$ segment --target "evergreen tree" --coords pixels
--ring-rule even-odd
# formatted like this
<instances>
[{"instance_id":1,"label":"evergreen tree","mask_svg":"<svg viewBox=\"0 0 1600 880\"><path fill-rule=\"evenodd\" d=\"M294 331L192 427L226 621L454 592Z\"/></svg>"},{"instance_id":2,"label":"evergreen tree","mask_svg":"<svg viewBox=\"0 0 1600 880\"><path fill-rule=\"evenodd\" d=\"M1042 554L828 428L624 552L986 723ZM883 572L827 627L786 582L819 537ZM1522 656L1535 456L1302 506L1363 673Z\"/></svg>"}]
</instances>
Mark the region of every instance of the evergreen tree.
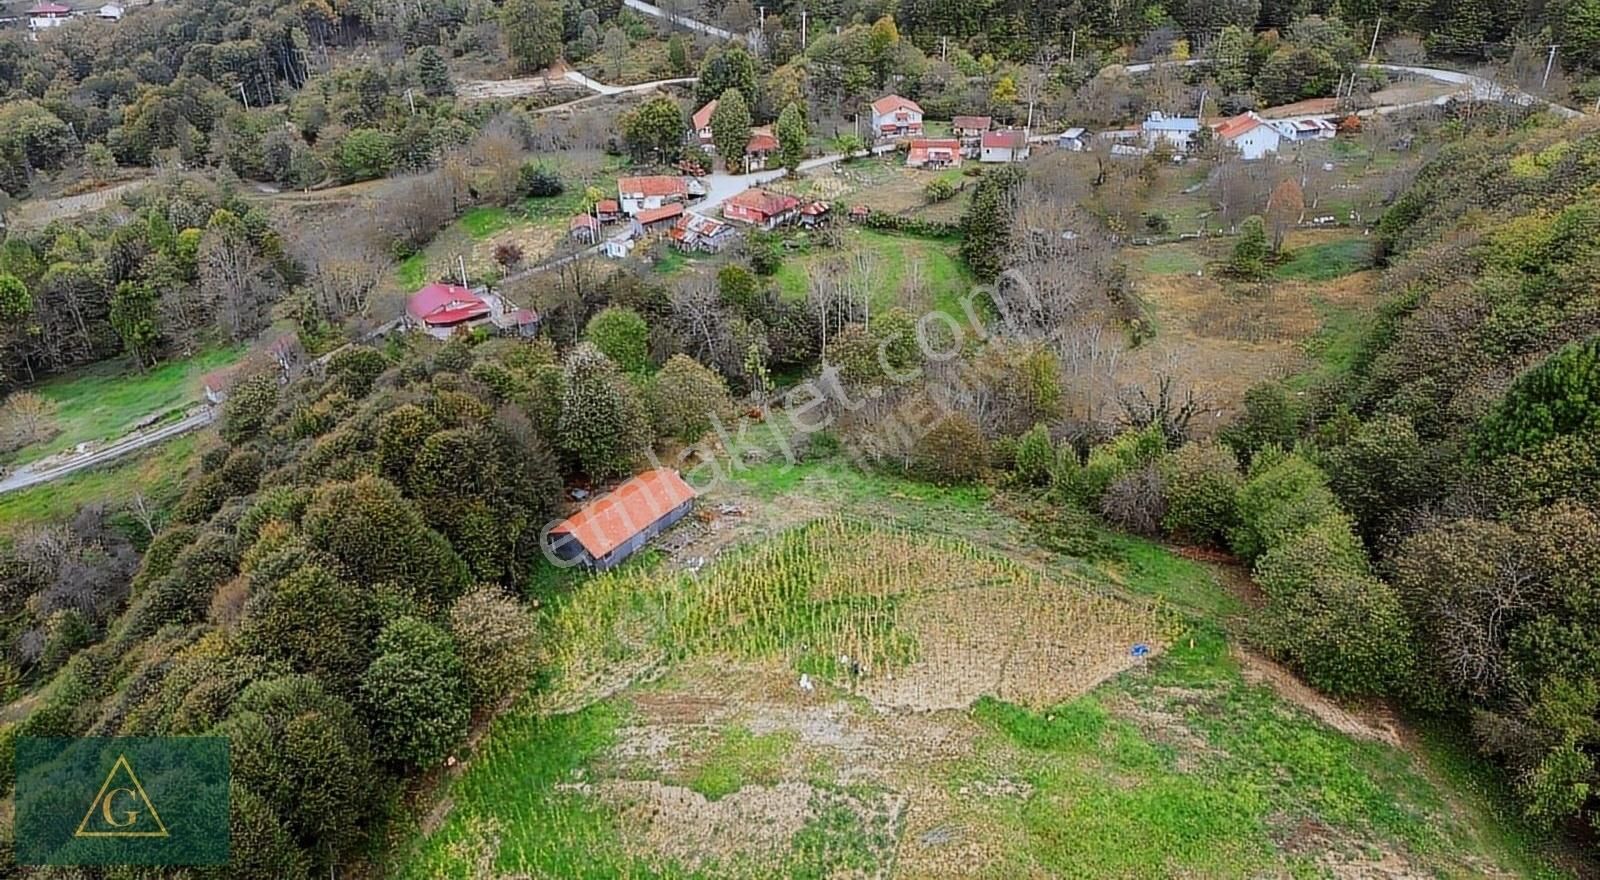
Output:
<instances>
[{"instance_id":1,"label":"evergreen tree","mask_svg":"<svg viewBox=\"0 0 1600 880\"><path fill-rule=\"evenodd\" d=\"M635 311L626 307L611 306L598 313L587 323L585 335L589 342L624 370L631 373L643 373L649 366L649 329L644 319Z\"/></svg>"},{"instance_id":2,"label":"evergreen tree","mask_svg":"<svg viewBox=\"0 0 1600 880\"><path fill-rule=\"evenodd\" d=\"M654 160L664 162L674 161L679 157L687 124L682 111L676 101L666 97L657 97L645 102L624 117L622 123L624 141L634 159L641 162Z\"/></svg>"},{"instance_id":3,"label":"evergreen tree","mask_svg":"<svg viewBox=\"0 0 1600 880\"><path fill-rule=\"evenodd\" d=\"M804 114L798 104L792 103L784 107L777 122L776 133L779 143L779 152L782 164L792 173L797 171L804 156L809 135Z\"/></svg>"},{"instance_id":4,"label":"evergreen tree","mask_svg":"<svg viewBox=\"0 0 1600 880\"><path fill-rule=\"evenodd\" d=\"M743 94L737 88L730 88L722 93L711 119L714 143L718 153L728 171L735 173L742 171L742 162L751 137L752 120L750 110Z\"/></svg>"},{"instance_id":5,"label":"evergreen tree","mask_svg":"<svg viewBox=\"0 0 1600 880\"><path fill-rule=\"evenodd\" d=\"M563 46L563 11L560 0L507 0L501 8L502 29L506 36L509 53L521 72L530 73L549 67L561 57Z\"/></svg>"},{"instance_id":6,"label":"evergreen tree","mask_svg":"<svg viewBox=\"0 0 1600 880\"><path fill-rule=\"evenodd\" d=\"M629 474L648 446L648 422L636 391L625 379L612 361L591 344L583 343L574 348L567 358L564 375L564 391L557 433L563 448L583 471L595 479L604 479Z\"/></svg>"},{"instance_id":7,"label":"evergreen tree","mask_svg":"<svg viewBox=\"0 0 1600 880\"><path fill-rule=\"evenodd\" d=\"M453 95L453 86L450 79L448 69L443 59L433 46L424 46L417 55L417 74L425 93L431 96Z\"/></svg>"},{"instance_id":8,"label":"evergreen tree","mask_svg":"<svg viewBox=\"0 0 1600 880\"><path fill-rule=\"evenodd\" d=\"M157 322L157 294L147 282L123 281L117 287L110 302L109 320L123 342L125 349L140 369L154 362L160 334Z\"/></svg>"},{"instance_id":9,"label":"evergreen tree","mask_svg":"<svg viewBox=\"0 0 1600 880\"><path fill-rule=\"evenodd\" d=\"M1258 215L1252 215L1244 220L1240 228L1240 234L1235 244L1228 266L1235 274L1248 279L1260 279L1266 275L1266 261L1270 248L1263 219Z\"/></svg>"},{"instance_id":10,"label":"evergreen tree","mask_svg":"<svg viewBox=\"0 0 1600 880\"><path fill-rule=\"evenodd\" d=\"M1011 194L1025 174L1018 165L1007 165L988 173L980 180L967 211L962 220L963 239L960 246L961 256L980 281L992 281L998 276L1010 245Z\"/></svg>"},{"instance_id":11,"label":"evergreen tree","mask_svg":"<svg viewBox=\"0 0 1600 880\"><path fill-rule=\"evenodd\" d=\"M721 51L708 54L701 65L696 89L697 101L701 105L719 97L728 89L736 89L752 102L757 94L758 82L758 66L754 57L743 46L735 45Z\"/></svg>"},{"instance_id":12,"label":"evergreen tree","mask_svg":"<svg viewBox=\"0 0 1600 880\"><path fill-rule=\"evenodd\" d=\"M686 45L681 34L675 33L669 38L667 48L669 65L676 76L686 76L691 69L689 56Z\"/></svg>"},{"instance_id":13,"label":"evergreen tree","mask_svg":"<svg viewBox=\"0 0 1600 880\"><path fill-rule=\"evenodd\" d=\"M362 677L362 705L373 729L375 750L380 758L403 767L425 768L441 761L465 736L471 716L464 669L451 636L438 628L415 618L403 617L383 629L376 642L377 656Z\"/></svg>"}]
</instances>

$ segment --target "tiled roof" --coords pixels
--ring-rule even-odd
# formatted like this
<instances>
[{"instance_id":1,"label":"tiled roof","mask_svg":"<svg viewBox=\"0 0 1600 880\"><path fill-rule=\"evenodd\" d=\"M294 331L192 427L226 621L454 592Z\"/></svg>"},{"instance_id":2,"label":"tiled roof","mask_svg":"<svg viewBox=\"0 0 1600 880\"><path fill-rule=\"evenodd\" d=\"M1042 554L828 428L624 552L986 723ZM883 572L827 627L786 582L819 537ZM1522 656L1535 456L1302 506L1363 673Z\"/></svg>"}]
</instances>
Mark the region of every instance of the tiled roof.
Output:
<instances>
[{"instance_id":1,"label":"tiled roof","mask_svg":"<svg viewBox=\"0 0 1600 880\"><path fill-rule=\"evenodd\" d=\"M686 195L688 191L687 183L683 177L664 175L653 175L651 176L623 177L618 179L618 191L624 197L636 195L647 197L656 196Z\"/></svg>"},{"instance_id":2,"label":"tiled roof","mask_svg":"<svg viewBox=\"0 0 1600 880\"><path fill-rule=\"evenodd\" d=\"M1216 134L1224 140L1232 140L1246 134L1265 123L1253 113L1245 113L1225 120L1215 127Z\"/></svg>"},{"instance_id":3,"label":"tiled roof","mask_svg":"<svg viewBox=\"0 0 1600 880\"><path fill-rule=\"evenodd\" d=\"M901 96L892 94L874 101L871 106L875 114L882 115L902 109L909 110L919 113L923 112L921 107L916 102Z\"/></svg>"},{"instance_id":4,"label":"tiled roof","mask_svg":"<svg viewBox=\"0 0 1600 880\"><path fill-rule=\"evenodd\" d=\"M718 105L718 100L714 99L707 103L693 114L692 119L692 125L697 130L710 126L710 120Z\"/></svg>"},{"instance_id":5,"label":"tiled roof","mask_svg":"<svg viewBox=\"0 0 1600 880\"><path fill-rule=\"evenodd\" d=\"M680 203L671 203L658 208L641 211L636 215L636 220L641 224L647 225L681 215L685 207Z\"/></svg>"},{"instance_id":6,"label":"tiled roof","mask_svg":"<svg viewBox=\"0 0 1600 880\"><path fill-rule=\"evenodd\" d=\"M1019 149L1026 143L1023 130L1013 129L1009 130L986 132L982 135L981 146L985 148Z\"/></svg>"},{"instance_id":7,"label":"tiled roof","mask_svg":"<svg viewBox=\"0 0 1600 880\"><path fill-rule=\"evenodd\" d=\"M952 128L957 130L970 129L985 131L992 126L992 118L988 116L955 116L952 120Z\"/></svg>"},{"instance_id":8,"label":"tiled roof","mask_svg":"<svg viewBox=\"0 0 1600 880\"><path fill-rule=\"evenodd\" d=\"M552 535L570 535L578 541L594 560L603 557L685 502L695 497L696 493L675 470L660 468L634 476L606 495L590 503L586 507L551 530Z\"/></svg>"},{"instance_id":9,"label":"tiled roof","mask_svg":"<svg viewBox=\"0 0 1600 880\"><path fill-rule=\"evenodd\" d=\"M729 199L729 204L760 213L770 217L798 207L800 202L795 197L759 188L750 188Z\"/></svg>"}]
</instances>

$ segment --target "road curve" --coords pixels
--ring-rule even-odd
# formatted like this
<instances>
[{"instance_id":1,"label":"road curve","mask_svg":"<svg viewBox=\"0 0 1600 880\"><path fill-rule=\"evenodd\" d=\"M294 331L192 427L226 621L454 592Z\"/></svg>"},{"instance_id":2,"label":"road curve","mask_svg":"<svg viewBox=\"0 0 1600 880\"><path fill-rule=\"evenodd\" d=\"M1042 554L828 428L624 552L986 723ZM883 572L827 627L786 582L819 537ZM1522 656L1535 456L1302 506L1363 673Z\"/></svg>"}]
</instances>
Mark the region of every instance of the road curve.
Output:
<instances>
[{"instance_id":1,"label":"road curve","mask_svg":"<svg viewBox=\"0 0 1600 880\"><path fill-rule=\"evenodd\" d=\"M92 468L175 437L206 427L215 418L211 407L201 406L189 412L182 420L154 429L127 435L102 448L75 458L70 461L36 469L32 466L22 466L0 479L0 494L23 489L56 480L74 473Z\"/></svg>"}]
</instances>

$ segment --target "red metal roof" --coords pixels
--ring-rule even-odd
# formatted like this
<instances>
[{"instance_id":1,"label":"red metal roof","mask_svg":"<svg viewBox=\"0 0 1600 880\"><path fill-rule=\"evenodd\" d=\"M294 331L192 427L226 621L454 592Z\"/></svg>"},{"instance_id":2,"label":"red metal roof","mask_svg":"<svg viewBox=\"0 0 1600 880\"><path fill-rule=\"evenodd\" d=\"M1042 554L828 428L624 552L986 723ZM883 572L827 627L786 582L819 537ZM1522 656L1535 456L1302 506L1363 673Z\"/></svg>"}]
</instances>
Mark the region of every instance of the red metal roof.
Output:
<instances>
[{"instance_id":1,"label":"red metal roof","mask_svg":"<svg viewBox=\"0 0 1600 880\"><path fill-rule=\"evenodd\" d=\"M445 325L489 314L490 306L467 288L434 281L420 290L408 300L407 311L415 319L431 325Z\"/></svg>"},{"instance_id":2,"label":"red metal roof","mask_svg":"<svg viewBox=\"0 0 1600 880\"><path fill-rule=\"evenodd\" d=\"M985 148L1018 149L1025 145L1024 132L1020 130L1012 129L1008 130L986 132L982 135L981 146Z\"/></svg>"},{"instance_id":3,"label":"red metal roof","mask_svg":"<svg viewBox=\"0 0 1600 880\"><path fill-rule=\"evenodd\" d=\"M614 199L601 199L596 204L596 210L600 213L620 213L620 208L618 201Z\"/></svg>"},{"instance_id":4,"label":"red metal roof","mask_svg":"<svg viewBox=\"0 0 1600 880\"><path fill-rule=\"evenodd\" d=\"M52 16L69 15L72 10L68 7L60 4L49 2L43 2L35 5L28 10L27 14L31 16Z\"/></svg>"},{"instance_id":5,"label":"red metal roof","mask_svg":"<svg viewBox=\"0 0 1600 880\"><path fill-rule=\"evenodd\" d=\"M696 493L675 470L659 468L634 476L552 529L551 535L565 534L573 536L593 559L599 559L618 547L683 503L694 498Z\"/></svg>"},{"instance_id":6,"label":"red metal roof","mask_svg":"<svg viewBox=\"0 0 1600 880\"><path fill-rule=\"evenodd\" d=\"M658 208L641 211L636 215L636 220L641 224L646 225L681 215L685 209L681 203L671 203Z\"/></svg>"},{"instance_id":7,"label":"red metal roof","mask_svg":"<svg viewBox=\"0 0 1600 880\"><path fill-rule=\"evenodd\" d=\"M924 111L917 103L909 99L895 94L891 94L874 101L871 106L875 114L882 115L899 110L909 110L920 114Z\"/></svg>"},{"instance_id":8,"label":"red metal roof","mask_svg":"<svg viewBox=\"0 0 1600 880\"><path fill-rule=\"evenodd\" d=\"M619 194L624 197L637 194L644 197L655 196L687 195L688 189L685 179L679 176L654 175L650 176L624 177L618 179Z\"/></svg>"}]
</instances>

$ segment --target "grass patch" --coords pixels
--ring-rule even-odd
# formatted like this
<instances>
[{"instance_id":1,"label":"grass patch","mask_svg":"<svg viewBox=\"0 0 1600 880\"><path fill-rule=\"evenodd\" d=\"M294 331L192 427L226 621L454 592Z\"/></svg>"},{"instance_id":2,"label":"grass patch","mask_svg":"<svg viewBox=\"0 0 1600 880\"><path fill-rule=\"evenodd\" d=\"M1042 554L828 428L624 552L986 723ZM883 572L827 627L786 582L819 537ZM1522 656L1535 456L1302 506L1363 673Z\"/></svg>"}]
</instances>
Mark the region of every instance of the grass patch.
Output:
<instances>
[{"instance_id":1,"label":"grass patch","mask_svg":"<svg viewBox=\"0 0 1600 880\"><path fill-rule=\"evenodd\" d=\"M721 732L711 747L705 751L701 765L692 773L688 787L713 801L738 791L749 784L769 785L778 782L781 762L796 738L793 732L783 731L759 735L742 726L735 726Z\"/></svg>"},{"instance_id":2,"label":"grass patch","mask_svg":"<svg viewBox=\"0 0 1600 880\"><path fill-rule=\"evenodd\" d=\"M52 482L0 495L0 524L11 526L59 521L71 517L82 504L99 503L114 507L129 503L136 494L143 493L150 504L158 509L168 507L178 499L182 482L196 461L199 442L197 435L189 434L169 440L153 448L98 468L82 471Z\"/></svg>"},{"instance_id":3,"label":"grass patch","mask_svg":"<svg viewBox=\"0 0 1600 880\"><path fill-rule=\"evenodd\" d=\"M972 288L972 278L958 256L959 242L953 239L937 239L853 227L845 233L845 246L839 251L815 250L786 260L775 276L780 292L789 299L804 299L810 290L810 276L822 262L852 251L864 251L876 258L877 271L871 308L878 311L898 305L908 307L922 306L943 312L960 322L966 321L962 301ZM913 275L911 266L921 264L921 293L914 298L907 286Z\"/></svg>"},{"instance_id":4,"label":"grass patch","mask_svg":"<svg viewBox=\"0 0 1600 880\"><path fill-rule=\"evenodd\" d=\"M1186 245L1179 244L1153 247L1144 250L1140 264L1140 270L1149 275L1191 275L1203 269L1205 262Z\"/></svg>"},{"instance_id":5,"label":"grass patch","mask_svg":"<svg viewBox=\"0 0 1600 880\"><path fill-rule=\"evenodd\" d=\"M427 281L427 261L425 252L418 251L400 262L397 267L397 274L398 282L405 291L409 293L420 289Z\"/></svg>"},{"instance_id":6,"label":"grass patch","mask_svg":"<svg viewBox=\"0 0 1600 880\"><path fill-rule=\"evenodd\" d=\"M113 439L124 435L136 424L150 415L184 408L200 399L199 377L206 373L238 362L248 350L243 345L207 350L190 359L163 363L142 373L131 370L122 359L102 362L44 382L30 389L57 405L55 420L61 432L49 441L17 451L10 460L14 464L26 463L71 448L81 443Z\"/></svg>"},{"instance_id":7,"label":"grass patch","mask_svg":"<svg viewBox=\"0 0 1600 880\"><path fill-rule=\"evenodd\" d=\"M458 221L459 225L471 238L479 240L487 238L512 226L519 219L509 209L499 206L477 206L467 210Z\"/></svg>"},{"instance_id":8,"label":"grass patch","mask_svg":"<svg viewBox=\"0 0 1600 880\"><path fill-rule=\"evenodd\" d=\"M1352 238L1294 249L1288 260L1278 265L1273 272L1275 278L1308 281L1323 281L1332 280L1372 266L1372 249L1370 241L1364 238Z\"/></svg>"}]
</instances>

